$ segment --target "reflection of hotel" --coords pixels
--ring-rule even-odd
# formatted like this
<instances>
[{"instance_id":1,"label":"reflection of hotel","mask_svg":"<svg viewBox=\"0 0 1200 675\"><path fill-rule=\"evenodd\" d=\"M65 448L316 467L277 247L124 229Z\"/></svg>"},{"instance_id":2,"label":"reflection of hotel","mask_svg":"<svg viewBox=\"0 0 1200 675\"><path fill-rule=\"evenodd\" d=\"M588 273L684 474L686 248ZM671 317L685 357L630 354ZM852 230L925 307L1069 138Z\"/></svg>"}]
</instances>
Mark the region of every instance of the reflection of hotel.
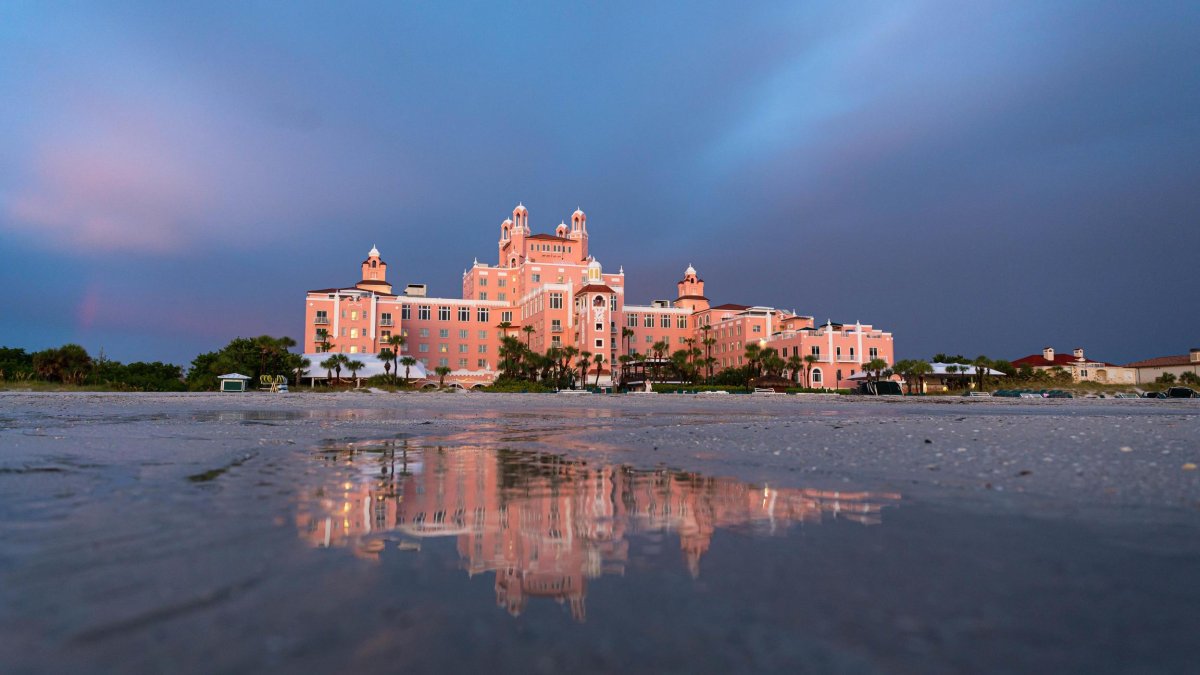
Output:
<instances>
[{"instance_id":1,"label":"reflection of hotel","mask_svg":"<svg viewBox=\"0 0 1200 675\"><path fill-rule=\"evenodd\" d=\"M811 368L812 387L852 387L846 379L862 370L862 364L877 358L893 364L893 335L865 324L817 323L814 318L771 307L736 304L710 305L703 279L688 265L672 300L656 300L645 306L628 303L624 270L606 271L589 253L588 217L579 209L550 233L531 233L528 210L521 204L499 226L497 265L475 262L462 276L462 298L427 298L424 284L411 284L399 295L387 279L387 264L373 247L361 265L361 279L351 285L310 291L306 294L304 352L315 351L325 335L334 352L378 354L391 335L404 335L407 341L402 354L419 360L428 372L439 366L451 368L450 380L468 385L491 380L498 373L500 339L505 332L520 338L541 355L553 346L568 346L605 357L600 382L611 381L610 365L626 354L649 354L653 344L664 340L669 346L666 356L680 349L702 348L704 358L714 358L713 372L745 365L745 347L750 344L776 348L782 358L813 356L818 360Z\"/></svg>"},{"instance_id":2,"label":"reflection of hotel","mask_svg":"<svg viewBox=\"0 0 1200 675\"><path fill-rule=\"evenodd\" d=\"M552 455L477 448L407 449L402 440L343 448L337 460L349 459L363 468L363 480L323 487L320 499L302 505L297 524L302 535L316 546L349 546L367 557L377 557L388 541L441 536L456 536L458 551L469 574L494 572L498 604L517 616L531 597L547 597L570 603L573 616L582 621L587 580L606 574L622 574L630 553L630 536L655 532L677 532L684 562L693 576L699 576L701 558L718 528L746 528L766 534L781 532L794 522L818 523L827 517L846 518L866 525L879 523L882 508L900 499L896 494L843 493L806 489L775 489L685 472L593 465Z\"/></svg>"}]
</instances>

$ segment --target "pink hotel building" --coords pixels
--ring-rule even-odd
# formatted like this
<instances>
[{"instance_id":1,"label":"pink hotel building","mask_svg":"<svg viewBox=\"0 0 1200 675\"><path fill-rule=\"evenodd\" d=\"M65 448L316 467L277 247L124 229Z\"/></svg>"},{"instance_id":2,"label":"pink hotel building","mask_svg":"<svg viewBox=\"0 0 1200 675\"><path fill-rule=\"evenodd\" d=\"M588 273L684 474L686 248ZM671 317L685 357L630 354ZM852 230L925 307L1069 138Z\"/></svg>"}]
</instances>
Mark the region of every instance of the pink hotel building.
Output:
<instances>
[{"instance_id":1,"label":"pink hotel building","mask_svg":"<svg viewBox=\"0 0 1200 675\"><path fill-rule=\"evenodd\" d=\"M394 333L406 336L403 354L416 358L430 372L439 365L452 368L447 380L468 387L492 381L497 375L502 322L509 322L508 332L543 354L550 346L567 346L604 356L600 382L611 382L621 354L649 353L652 344L665 339L673 351L689 347L690 339L700 349L705 335L716 340L708 352L715 359L714 372L745 364L745 346L752 343L777 349L782 357L815 355L811 375L812 387L850 387L848 378L861 371L863 364L877 357L893 364L893 335L864 324L815 323L813 318L766 306L733 304L709 305L704 282L690 265L677 285L676 298L642 305L626 304L624 271L608 272L588 253L587 217L580 209L572 213L570 225L561 222L551 234L531 234L526 206L520 205L500 225L497 265L476 262L463 274L461 299L427 297L425 285L414 284L398 295L386 278L387 265L374 247L361 265L361 279L352 286L311 290L306 295L304 351L317 352L323 329L334 352L377 354ZM626 338L622 328L634 331Z\"/></svg>"}]
</instances>

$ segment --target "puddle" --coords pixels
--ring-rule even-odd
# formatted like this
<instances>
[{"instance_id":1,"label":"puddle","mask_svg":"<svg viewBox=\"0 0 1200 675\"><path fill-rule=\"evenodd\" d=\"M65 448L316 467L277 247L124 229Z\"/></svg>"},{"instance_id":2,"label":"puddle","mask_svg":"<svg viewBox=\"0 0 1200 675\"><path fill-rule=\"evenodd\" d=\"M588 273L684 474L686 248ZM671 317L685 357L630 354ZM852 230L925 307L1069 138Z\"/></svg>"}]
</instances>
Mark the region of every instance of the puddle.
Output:
<instances>
[{"instance_id":1,"label":"puddle","mask_svg":"<svg viewBox=\"0 0 1200 675\"><path fill-rule=\"evenodd\" d=\"M378 561L387 550L420 556L431 540L451 541L467 575L492 574L496 603L517 617L530 601L551 600L568 603L573 620L584 621L588 582L604 576L623 577L632 566L670 565L698 580L702 575L704 557L718 531L728 531L749 539L786 536L801 526L843 521L858 527L882 524L885 510L900 504L900 494L773 487L667 468L641 469L618 463L595 463L549 453L480 447L421 446L405 438L326 445L317 453L329 480L305 487L296 518L297 534L313 548L347 548L359 557Z\"/></svg>"}]
</instances>

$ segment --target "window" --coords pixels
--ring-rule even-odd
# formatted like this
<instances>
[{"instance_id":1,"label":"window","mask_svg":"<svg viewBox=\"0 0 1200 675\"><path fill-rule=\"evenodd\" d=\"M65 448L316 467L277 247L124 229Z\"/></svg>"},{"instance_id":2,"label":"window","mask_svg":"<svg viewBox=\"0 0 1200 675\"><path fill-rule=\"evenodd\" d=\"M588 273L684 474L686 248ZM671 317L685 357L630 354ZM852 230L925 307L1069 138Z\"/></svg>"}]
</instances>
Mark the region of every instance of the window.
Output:
<instances>
[{"instance_id":1,"label":"window","mask_svg":"<svg viewBox=\"0 0 1200 675\"><path fill-rule=\"evenodd\" d=\"M644 318L643 326L647 328L654 328L654 319L653 315L647 314Z\"/></svg>"},{"instance_id":2,"label":"window","mask_svg":"<svg viewBox=\"0 0 1200 675\"><path fill-rule=\"evenodd\" d=\"M411 306L407 304L401 305L401 317L402 321L406 321L410 320L411 316Z\"/></svg>"},{"instance_id":3,"label":"window","mask_svg":"<svg viewBox=\"0 0 1200 675\"><path fill-rule=\"evenodd\" d=\"M420 343L418 346L418 351L422 353L427 353L429 350L429 345L425 343Z\"/></svg>"},{"instance_id":4,"label":"window","mask_svg":"<svg viewBox=\"0 0 1200 675\"><path fill-rule=\"evenodd\" d=\"M350 311L350 316L351 320L357 320L358 318L358 311L354 310Z\"/></svg>"},{"instance_id":5,"label":"window","mask_svg":"<svg viewBox=\"0 0 1200 675\"><path fill-rule=\"evenodd\" d=\"M552 342L552 346L561 346L561 340L560 336L556 335L555 335L551 337Z\"/></svg>"},{"instance_id":6,"label":"window","mask_svg":"<svg viewBox=\"0 0 1200 675\"><path fill-rule=\"evenodd\" d=\"M426 328L422 328L420 329L419 330L419 337L425 338L429 337L429 330Z\"/></svg>"},{"instance_id":7,"label":"window","mask_svg":"<svg viewBox=\"0 0 1200 675\"><path fill-rule=\"evenodd\" d=\"M660 327L669 329L671 326L671 317L667 315L662 315L660 318Z\"/></svg>"},{"instance_id":8,"label":"window","mask_svg":"<svg viewBox=\"0 0 1200 675\"><path fill-rule=\"evenodd\" d=\"M478 300L482 300L486 301L488 299L487 294L487 292L481 292L480 291Z\"/></svg>"},{"instance_id":9,"label":"window","mask_svg":"<svg viewBox=\"0 0 1200 675\"><path fill-rule=\"evenodd\" d=\"M458 346L458 352L461 353L467 353L468 351L468 344L464 343L459 343Z\"/></svg>"},{"instance_id":10,"label":"window","mask_svg":"<svg viewBox=\"0 0 1200 675\"><path fill-rule=\"evenodd\" d=\"M617 308L617 298L615 294L610 297L610 311L616 312Z\"/></svg>"},{"instance_id":11,"label":"window","mask_svg":"<svg viewBox=\"0 0 1200 675\"><path fill-rule=\"evenodd\" d=\"M358 337L358 330L357 328L353 328L351 329L350 330L350 338L354 339Z\"/></svg>"},{"instance_id":12,"label":"window","mask_svg":"<svg viewBox=\"0 0 1200 675\"><path fill-rule=\"evenodd\" d=\"M317 310L314 322L316 324L328 324L329 322L328 316L326 310Z\"/></svg>"},{"instance_id":13,"label":"window","mask_svg":"<svg viewBox=\"0 0 1200 675\"><path fill-rule=\"evenodd\" d=\"M561 332L562 330L561 320L557 319L552 319L551 324L551 331L555 333Z\"/></svg>"},{"instance_id":14,"label":"window","mask_svg":"<svg viewBox=\"0 0 1200 675\"><path fill-rule=\"evenodd\" d=\"M460 358L458 361L458 367L461 369L466 369L468 365L468 359Z\"/></svg>"},{"instance_id":15,"label":"window","mask_svg":"<svg viewBox=\"0 0 1200 675\"><path fill-rule=\"evenodd\" d=\"M632 313L627 316L627 326L631 328L636 328L638 325L638 316L636 313Z\"/></svg>"},{"instance_id":16,"label":"window","mask_svg":"<svg viewBox=\"0 0 1200 675\"><path fill-rule=\"evenodd\" d=\"M849 357L852 359L856 358L855 357L855 347L850 347L849 350Z\"/></svg>"},{"instance_id":17,"label":"window","mask_svg":"<svg viewBox=\"0 0 1200 675\"><path fill-rule=\"evenodd\" d=\"M682 329L687 328L687 317L677 317L676 327Z\"/></svg>"},{"instance_id":18,"label":"window","mask_svg":"<svg viewBox=\"0 0 1200 675\"><path fill-rule=\"evenodd\" d=\"M869 353L870 359L878 358L878 348L874 347L869 347Z\"/></svg>"},{"instance_id":19,"label":"window","mask_svg":"<svg viewBox=\"0 0 1200 675\"><path fill-rule=\"evenodd\" d=\"M451 314L450 307L444 306L439 306L438 311L439 321L449 321Z\"/></svg>"},{"instance_id":20,"label":"window","mask_svg":"<svg viewBox=\"0 0 1200 675\"><path fill-rule=\"evenodd\" d=\"M819 358L821 354L819 346L815 345L811 347L811 354Z\"/></svg>"},{"instance_id":21,"label":"window","mask_svg":"<svg viewBox=\"0 0 1200 675\"><path fill-rule=\"evenodd\" d=\"M499 278L498 281L497 286L503 288L507 286L507 279L505 278Z\"/></svg>"},{"instance_id":22,"label":"window","mask_svg":"<svg viewBox=\"0 0 1200 675\"><path fill-rule=\"evenodd\" d=\"M532 282L535 283L539 283L541 279L540 274L535 273L533 274L532 275Z\"/></svg>"},{"instance_id":23,"label":"window","mask_svg":"<svg viewBox=\"0 0 1200 675\"><path fill-rule=\"evenodd\" d=\"M439 358L439 366L448 366L448 359L446 358Z\"/></svg>"},{"instance_id":24,"label":"window","mask_svg":"<svg viewBox=\"0 0 1200 675\"><path fill-rule=\"evenodd\" d=\"M755 324L752 328L752 332L755 333L761 333L762 331L762 326Z\"/></svg>"},{"instance_id":25,"label":"window","mask_svg":"<svg viewBox=\"0 0 1200 675\"><path fill-rule=\"evenodd\" d=\"M358 349L357 346L350 346L350 350L349 353L354 354L354 353L358 353Z\"/></svg>"},{"instance_id":26,"label":"window","mask_svg":"<svg viewBox=\"0 0 1200 675\"><path fill-rule=\"evenodd\" d=\"M550 309L563 309L563 294L559 292L550 292Z\"/></svg>"},{"instance_id":27,"label":"window","mask_svg":"<svg viewBox=\"0 0 1200 675\"><path fill-rule=\"evenodd\" d=\"M602 338L599 338L595 339L595 347L598 348L603 348L604 344L604 340Z\"/></svg>"},{"instance_id":28,"label":"window","mask_svg":"<svg viewBox=\"0 0 1200 675\"><path fill-rule=\"evenodd\" d=\"M423 320L429 320L431 316L431 307L422 305L418 307L418 319Z\"/></svg>"},{"instance_id":29,"label":"window","mask_svg":"<svg viewBox=\"0 0 1200 675\"><path fill-rule=\"evenodd\" d=\"M839 346L835 348L835 354L836 358L841 359L842 355L842 348Z\"/></svg>"},{"instance_id":30,"label":"window","mask_svg":"<svg viewBox=\"0 0 1200 675\"><path fill-rule=\"evenodd\" d=\"M465 306L460 306L458 309L458 321L463 322L468 322L470 319L470 308Z\"/></svg>"},{"instance_id":31,"label":"window","mask_svg":"<svg viewBox=\"0 0 1200 675\"><path fill-rule=\"evenodd\" d=\"M647 335L646 334L645 339L646 344L653 344L654 341L652 336L651 335Z\"/></svg>"},{"instance_id":32,"label":"window","mask_svg":"<svg viewBox=\"0 0 1200 675\"><path fill-rule=\"evenodd\" d=\"M342 309L344 310L341 310L341 315L340 315L342 319L345 319L347 314L346 310Z\"/></svg>"},{"instance_id":33,"label":"window","mask_svg":"<svg viewBox=\"0 0 1200 675\"><path fill-rule=\"evenodd\" d=\"M603 331L604 326L602 322L596 322L595 325L595 330L598 331Z\"/></svg>"},{"instance_id":34,"label":"window","mask_svg":"<svg viewBox=\"0 0 1200 675\"><path fill-rule=\"evenodd\" d=\"M460 329L458 332L458 338L464 340L469 339L469 330L465 329Z\"/></svg>"},{"instance_id":35,"label":"window","mask_svg":"<svg viewBox=\"0 0 1200 675\"><path fill-rule=\"evenodd\" d=\"M385 339L390 337L392 335L391 331L387 330L383 330L382 332L381 330L381 337Z\"/></svg>"},{"instance_id":36,"label":"window","mask_svg":"<svg viewBox=\"0 0 1200 675\"><path fill-rule=\"evenodd\" d=\"M486 323L490 321L489 314L490 316L489 308L484 307L480 307L477 311L477 321L481 323Z\"/></svg>"},{"instance_id":37,"label":"window","mask_svg":"<svg viewBox=\"0 0 1200 675\"><path fill-rule=\"evenodd\" d=\"M840 382L842 379L842 372L839 368L835 373L836 375L836 381Z\"/></svg>"},{"instance_id":38,"label":"window","mask_svg":"<svg viewBox=\"0 0 1200 675\"><path fill-rule=\"evenodd\" d=\"M444 339L449 337L449 329L439 329L439 337Z\"/></svg>"},{"instance_id":39,"label":"window","mask_svg":"<svg viewBox=\"0 0 1200 675\"><path fill-rule=\"evenodd\" d=\"M820 368L814 368L811 374L812 380L814 384L821 384L823 381L823 377L822 372Z\"/></svg>"},{"instance_id":40,"label":"window","mask_svg":"<svg viewBox=\"0 0 1200 675\"><path fill-rule=\"evenodd\" d=\"M501 314L501 322L511 323L513 318L513 311L503 311Z\"/></svg>"},{"instance_id":41,"label":"window","mask_svg":"<svg viewBox=\"0 0 1200 675\"><path fill-rule=\"evenodd\" d=\"M481 369L488 369L488 363L486 359L477 359L477 367Z\"/></svg>"},{"instance_id":42,"label":"window","mask_svg":"<svg viewBox=\"0 0 1200 675\"><path fill-rule=\"evenodd\" d=\"M487 345L485 344L482 344L478 345L478 353L482 354L486 354L487 352Z\"/></svg>"},{"instance_id":43,"label":"window","mask_svg":"<svg viewBox=\"0 0 1200 675\"><path fill-rule=\"evenodd\" d=\"M486 287L488 284L488 279L485 277L481 277L480 276L478 285L481 287Z\"/></svg>"},{"instance_id":44,"label":"window","mask_svg":"<svg viewBox=\"0 0 1200 675\"><path fill-rule=\"evenodd\" d=\"M678 339L679 344L687 344L687 338L681 335Z\"/></svg>"},{"instance_id":45,"label":"window","mask_svg":"<svg viewBox=\"0 0 1200 675\"><path fill-rule=\"evenodd\" d=\"M341 336L346 338L347 334L347 328L342 326L341 331Z\"/></svg>"},{"instance_id":46,"label":"window","mask_svg":"<svg viewBox=\"0 0 1200 675\"><path fill-rule=\"evenodd\" d=\"M392 313L382 313L380 318L381 320L381 325L385 326L389 326L393 325L392 317Z\"/></svg>"},{"instance_id":47,"label":"window","mask_svg":"<svg viewBox=\"0 0 1200 675\"><path fill-rule=\"evenodd\" d=\"M504 292L499 292L498 295L497 299L500 301L506 301L507 299L507 294Z\"/></svg>"},{"instance_id":48,"label":"window","mask_svg":"<svg viewBox=\"0 0 1200 675\"><path fill-rule=\"evenodd\" d=\"M486 340L488 337L488 331L484 330L479 330L478 333L478 338L481 340Z\"/></svg>"}]
</instances>

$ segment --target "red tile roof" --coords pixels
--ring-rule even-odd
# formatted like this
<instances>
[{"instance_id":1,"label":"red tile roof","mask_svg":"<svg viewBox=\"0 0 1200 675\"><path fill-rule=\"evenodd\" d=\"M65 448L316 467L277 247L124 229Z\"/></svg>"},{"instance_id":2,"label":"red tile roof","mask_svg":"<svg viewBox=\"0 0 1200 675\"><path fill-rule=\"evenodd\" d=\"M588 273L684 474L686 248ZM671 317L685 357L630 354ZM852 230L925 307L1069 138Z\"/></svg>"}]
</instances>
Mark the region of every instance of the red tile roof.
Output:
<instances>
[{"instance_id":1,"label":"red tile roof","mask_svg":"<svg viewBox=\"0 0 1200 675\"><path fill-rule=\"evenodd\" d=\"M727 303L710 308L713 310L739 310L737 311L748 309L751 307L749 306L737 304Z\"/></svg>"},{"instance_id":2,"label":"red tile roof","mask_svg":"<svg viewBox=\"0 0 1200 675\"><path fill-rule=\"evenodd\" d=\"M1028 365L1032 367L1044 367L1046 368L1055 366L1066 367L1073 366L1080 362L1075 358L1073 354L1066 354L1056 353L1053 361L1046 359L1043 355L1039 353L1020 358L1011 362L1014 367L1020 368L1021 366ZM1114 367L1120 367L1115 364L1085 358L1082 362L1089 363L1098 363L1105 366Z\"/></svg>"},{"instance_id":3,"label":"red tile roof","mask_svg":"<svg viewBox=\"0 0 1200 675\"><path fill-rule=\"evenodd\" d=\"M609 293L615 293L615 291L605 284L588 284L577 290L575 294L577 295L590 292Z\"/></svg>"},{"instance_id":4,"label":"red tile roof","mask_svg":"<svg viewBox=\"0 0 1200 675\"><path fill-rule=\"evenodd\" d=\"M1167 356L1148 359L1127 364L1126 367L1137 368L1152 367L1184 366L1191 365L1190 355L1186 354L1182 355Z\"/></svg>"},{"instance_id":5,"label":"red tile roof","mask_svg":"<svg viewBox=\"0 0 1200 675\"><path fill-rule=\"evenodd\" d=\"M567 238L560 237L553 235L541 233L535 234L526 237L527 240L531 240L535 239L540 240L549 240L559 242L572 243L574 240Z\"/></svg>"}]
</instances>

